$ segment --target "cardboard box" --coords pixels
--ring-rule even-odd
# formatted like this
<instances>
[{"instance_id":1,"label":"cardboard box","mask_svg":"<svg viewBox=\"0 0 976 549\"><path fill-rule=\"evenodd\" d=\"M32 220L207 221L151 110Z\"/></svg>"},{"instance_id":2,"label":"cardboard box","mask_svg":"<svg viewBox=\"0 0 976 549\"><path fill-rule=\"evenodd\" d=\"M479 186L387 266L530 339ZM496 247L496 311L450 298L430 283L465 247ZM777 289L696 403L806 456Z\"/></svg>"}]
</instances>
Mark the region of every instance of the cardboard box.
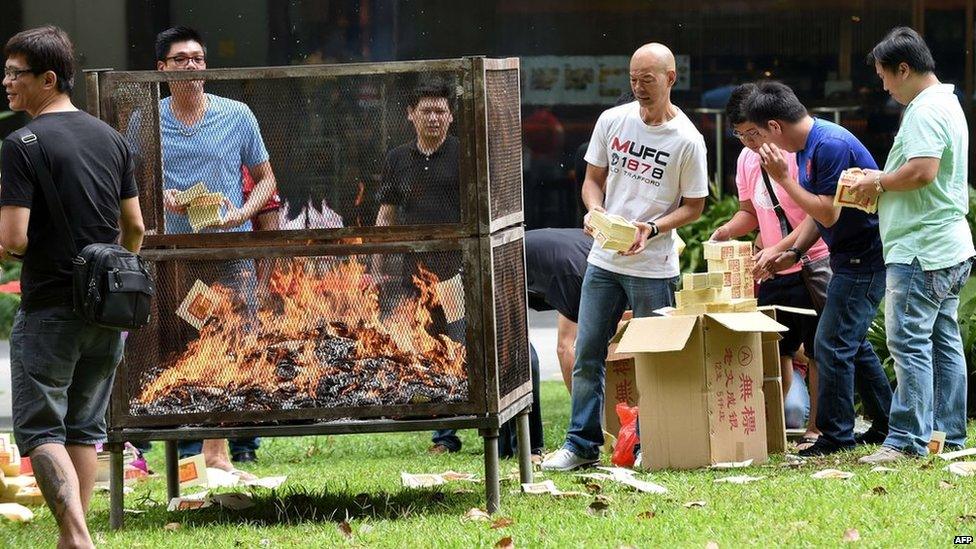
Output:
<instances>
[{"instance_id":1,"label":"cardboard box","mask_svg":"<svg viewBox=\"0 0 976 549\"><path fill-rule=\"evenodd\" d=\"M715 463L753 459L756 464L767 460L766 424L764 411L762 342L762 333L785 331L785 327L763 313L747 313L711 313L699 316L653 317L634 319L627 326L617 348L618 353L634 353L637 386L639 397L643 466L648 469L689 469L707 466Z\"/></svg>"},{"instance_id":2,"label":"cardboard box","mask_svg":"<svg viewBox=\"0 0 976 549\"><path fill-rule=\"evenodd\" d=\"M604 420L603 429L615 437L619 434L620 424L616 411L616 404L623 401L629 406L636 406L638 399L634 366L634 357L630 354L621 354L616 352L617 343L611 343L610 350L606 363L605 376Z\"/></svg>"},{"instance_id":3,"label":"cardboard box","mask_svg":"<svg viewBox=\"0 0 976 549\"><path fill-rule=\"evenodd\" d=\"M782 338L778 333L768 332L762 334L763 356L763 387L767 425L767 448L769 453L785 453L787 447L783 388L782 383L780 360L779 342ZM762 313L774 320L777 320L777 311L781 311L812 316L816 316L816 311L806 309L782 306L765 306L758 309Z\"/></svg>"},{"instance_id":4,"label":"cardboard box","mask_svg":"<svg viewBox=\"0 0 976 549\"><path fill-rule=\"evenodd\" d=\"M607 358L605 362L605 380L604 407L602 421L603 431L615 437L619 434L620 423L615 409L620 394L626 394L628 405L635 406L637 402L633 355L618 353L616 348L627 324L633 317L632 311L628 310L623 314L616 333L609 342ZM612 453L614 440L607 438L601 451Z\"/></svg>"}]
</instances>

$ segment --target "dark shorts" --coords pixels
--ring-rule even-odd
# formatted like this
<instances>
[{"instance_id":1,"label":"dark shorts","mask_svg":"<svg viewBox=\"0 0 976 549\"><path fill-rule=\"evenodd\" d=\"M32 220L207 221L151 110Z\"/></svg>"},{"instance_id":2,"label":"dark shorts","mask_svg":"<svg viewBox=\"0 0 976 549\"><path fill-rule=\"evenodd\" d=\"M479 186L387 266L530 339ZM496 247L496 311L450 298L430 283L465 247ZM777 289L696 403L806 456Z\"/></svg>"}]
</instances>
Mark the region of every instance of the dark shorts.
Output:
<instances>
[{"instance_id":1,"label":"dark shorts","mask_svg":"<svg viewBox=\"0 0 976 549\"><path fill-rule=\"evenodd\" d=\"M808 291L799 272L778 276L759 284L758 301L759 306L772 305L777 305L809 309L815 308ZM777 311L777 320L788 328L788 331L781 334L783 338L779 343L781 356L794 356L802 343L807 357L814 358L814 343L819 317L795 314L781 311Z\"/></svg>"},{"instance_id":2,"label":"dark shorts","mask_svg":"<svg viewBox=\"0 0 976 549\"><path fill-rule=\"evenodd\" d=\"M58 306L28 312L18 311L15 317L11 338L10 355L12 386L14 435L21 454L26 455L39 445L49 443L80 445L92 445L106 441L106 425L105 416L116 368L122 356L123 343L120 332L99 327L86 322L74 314L70 307Z\"/></svg>"}]
</instances>

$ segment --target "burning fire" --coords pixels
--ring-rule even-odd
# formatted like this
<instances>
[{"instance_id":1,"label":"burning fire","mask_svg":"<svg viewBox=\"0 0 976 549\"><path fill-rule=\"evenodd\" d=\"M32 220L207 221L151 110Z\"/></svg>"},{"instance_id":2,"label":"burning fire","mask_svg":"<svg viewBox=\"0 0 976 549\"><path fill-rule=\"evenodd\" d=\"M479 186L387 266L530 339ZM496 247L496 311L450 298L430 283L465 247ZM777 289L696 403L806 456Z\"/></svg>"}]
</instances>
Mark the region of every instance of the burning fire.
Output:
<instances>
[{"instance_id":1,"label":"burning fire","mask_svg":"<svg viewBox=\"0 0 976 549\"><path fill-rule=\"evenodd\" d=\"M390 314L382 315L378 289L359 260L344 261L329 267L311 258L277 259L264 287L257 292L268 297L253 315L240 306L242 298L231 289L217 284L211 287L221 297L212 317L203 325L199 336L144 386L132 407L157 414L160 406L185 411L206 411L207 406L242 409L288 408L329 405L398 404L466 398L465 346L444 335L433 335L430 330L434 322L432 311L440 305L437 291L438 277L421 266L412 281L419 295L401 298Z\"/></svg>"}]
</instances>

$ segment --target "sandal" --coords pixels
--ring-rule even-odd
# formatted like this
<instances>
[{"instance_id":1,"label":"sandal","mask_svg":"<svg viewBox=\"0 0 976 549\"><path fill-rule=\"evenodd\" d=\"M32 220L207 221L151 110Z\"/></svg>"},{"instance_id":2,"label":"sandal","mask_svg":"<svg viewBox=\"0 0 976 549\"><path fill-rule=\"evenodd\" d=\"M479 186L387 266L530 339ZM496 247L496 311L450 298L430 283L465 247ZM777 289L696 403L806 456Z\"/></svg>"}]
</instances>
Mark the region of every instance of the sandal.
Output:
<instances>
[{"instance_id":1,"label":"sandal","mask_svg":"<svg viewBox=\"0 0 976 549\"><path fill-rule=\"evenodd\" d=\"M796 447L797 451L801 451L809 448L813 446L817 441L819 437L817 436L810 436L808 435L803 437L797 442Z\"/></svg>"}]
</instances>

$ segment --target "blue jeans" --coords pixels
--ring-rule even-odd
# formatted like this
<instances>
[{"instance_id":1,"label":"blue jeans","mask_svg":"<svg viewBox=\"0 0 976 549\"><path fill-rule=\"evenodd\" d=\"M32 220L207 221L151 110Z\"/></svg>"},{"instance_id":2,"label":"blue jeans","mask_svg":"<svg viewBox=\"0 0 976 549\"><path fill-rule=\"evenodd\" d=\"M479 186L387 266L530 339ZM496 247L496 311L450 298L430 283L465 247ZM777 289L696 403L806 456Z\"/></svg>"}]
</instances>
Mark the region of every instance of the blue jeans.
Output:
<instances>
[{"instance_id":1,"label":"blue jeans","mask_svg":"<svg viewBox=\"0 0 976 549\"><path fill-rule=\"evenodd\" d=\"M435 430L431 440L434 445L443 445L451 452L456 452L460 450L462 446L460 439L456 434L458 432L454 429ZM461 319L446 325L445 330L445 334L454 341L460 343L465 343L465 330L466 324L464 319Z\"/></svg>"},{"instance_id":2,"label":"blue jeans","mask_svg":"<svg viewBox=\"0 0 976 549\"><path fill-rule=\"evenodd\" d=\"M635 317L652 316L655 309L673 305L677 278L665 279L642 278L614 273L589 264L582 283L575 361L573 372L570 424L564 447L583 459L593 459L599 456L600 447L604 442L601 420L604 405L605 369L608 342L615 332L624 311L629 303Z\"/></svg>"},{"instance_id":3,"label":"blue jeans","mask_svg":"<svg viewBox=\"0 0 976 549\"><path fill-rule=\"evenodd\" d=\"M864 273L834 273L827 289L826 301L817 330L815 349L819 378L817 426L821 431L821 440L825 443L842 447L854 446L853 430L855 416L854 409L854 388L856 383L867 415L873 420L872 428L886 433L888 412L891 405L891 387L879 360L866 335L885 291L885 270Z\"/></svg>"},{"instance_id":4,"label":"blue jeans","mask_svg":"<svg viewBox=\"0 0 976 549\"><path fill-rule=\"evenodd\" d=\"M946 432L946 445L964 446L966 438L966 409L967 371L957 319L960 292L970 273L971 263L967 260L948 268L925 272L916 259L912 264L888 264L885 316L888 348L894 360L897 384L891 408L890 430L884 445L909 454L925 455L933 429Z\"/></svg>"},{"instance_id":5,"label":"blue jeans","mask_svg":"<svg viewBox=\"0 0 976 549\"><path fill-rule=\"evenodd\" d=\"M246 452L256 452L260 444L260 439L255 437L250 438L234 439L229 439L230 454L233 456ZM178 453L180 459L202 453L202 440L183 440L178 442Z\"/></svg>"}]
</instances>

